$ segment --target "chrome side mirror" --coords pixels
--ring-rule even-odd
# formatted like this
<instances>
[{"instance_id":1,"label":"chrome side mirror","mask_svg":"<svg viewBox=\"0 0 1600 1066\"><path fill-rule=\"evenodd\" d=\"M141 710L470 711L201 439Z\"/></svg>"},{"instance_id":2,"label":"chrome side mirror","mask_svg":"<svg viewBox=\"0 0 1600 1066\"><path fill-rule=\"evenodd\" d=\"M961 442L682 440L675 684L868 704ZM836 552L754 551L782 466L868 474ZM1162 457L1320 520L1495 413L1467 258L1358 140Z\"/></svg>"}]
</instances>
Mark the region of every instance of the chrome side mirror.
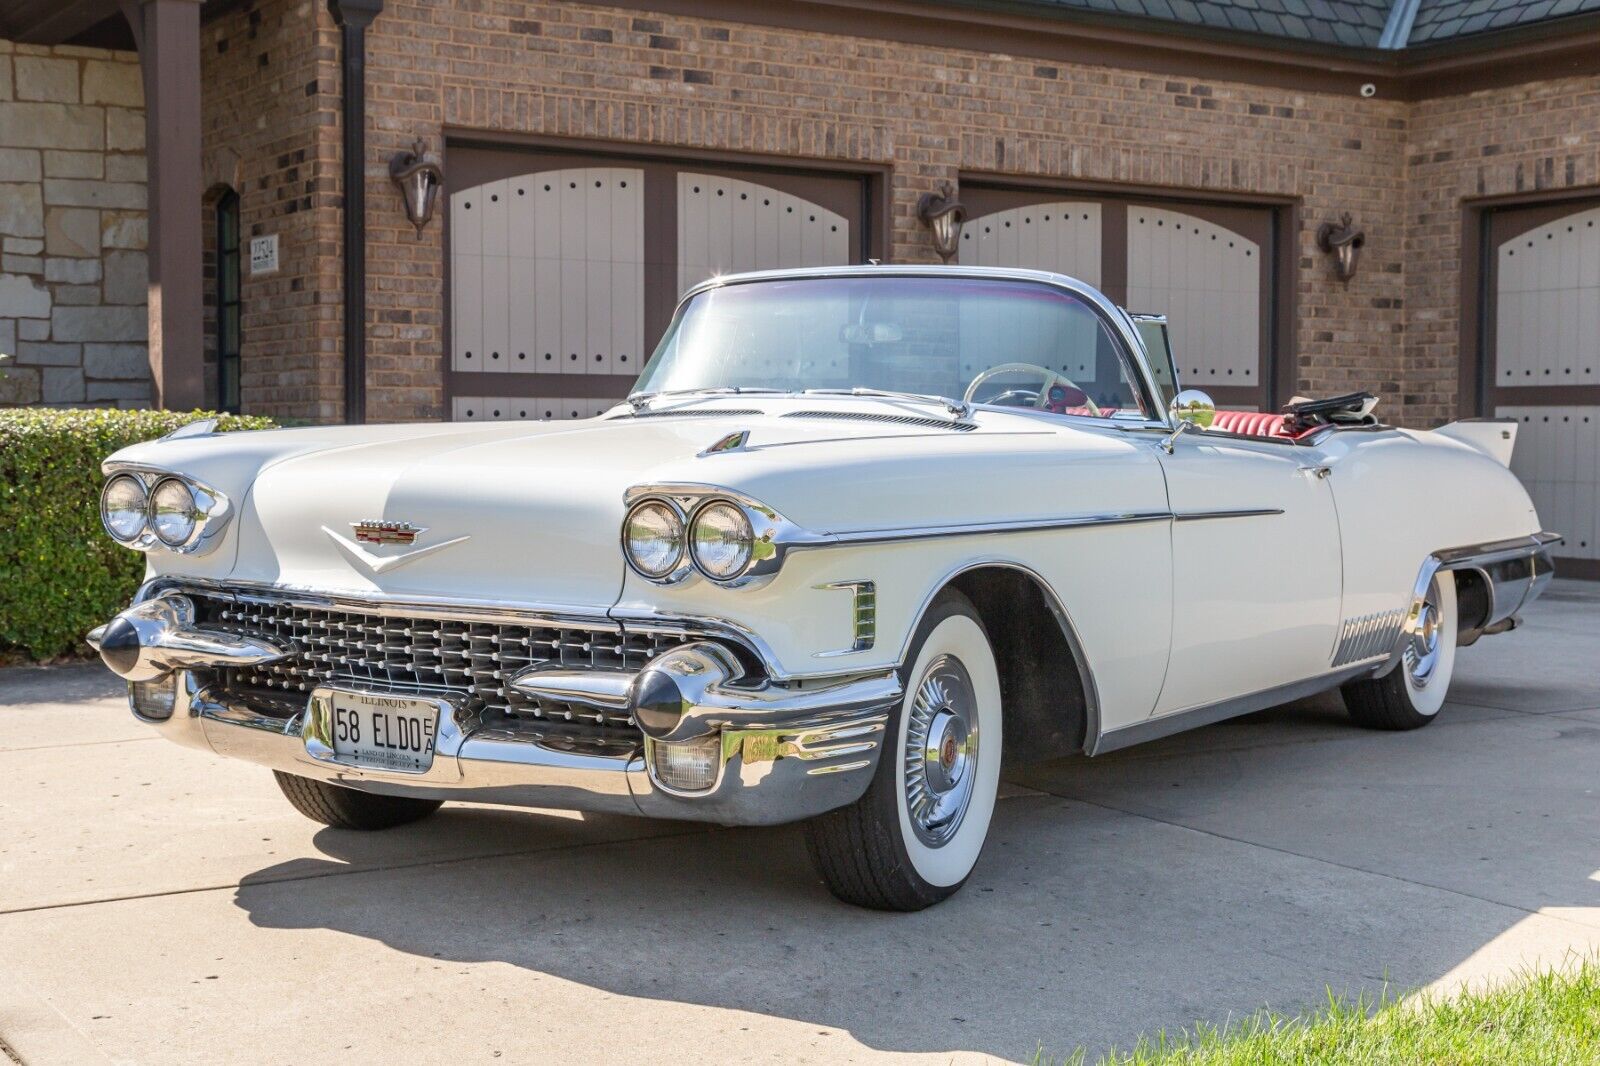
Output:
<instances>
[{"instance_id":1,"label":"chrome side mirror","mask_svg":"<svg viewBox=\"0 0 1600 1066\"><path fill-rule=\"evenodd\" d=\"M1177 438L1185 432L1195 429L1203 430L1209 428L1213 423L1216 411L1214 402L1205 392L1194 389L1187 389L1178 393L1169 407L1169 415L1173 423L1172 433L1165 439L1163 447L1169 455L1173 452Z\"/></svg>"}]
</instances>

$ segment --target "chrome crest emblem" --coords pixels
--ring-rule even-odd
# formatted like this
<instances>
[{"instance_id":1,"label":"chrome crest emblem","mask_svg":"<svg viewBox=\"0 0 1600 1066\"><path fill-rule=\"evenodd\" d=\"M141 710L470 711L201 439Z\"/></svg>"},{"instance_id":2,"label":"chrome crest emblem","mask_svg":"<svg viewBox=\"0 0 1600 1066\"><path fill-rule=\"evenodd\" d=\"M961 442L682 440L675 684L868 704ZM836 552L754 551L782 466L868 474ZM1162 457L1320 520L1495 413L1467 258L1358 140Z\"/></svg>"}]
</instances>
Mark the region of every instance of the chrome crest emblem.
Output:
<instances>
[{"instance_id":1,"label":"chrome crest emblem","mask_svg":"<svg viewBox=\"0 0 1600 1066\"><path fill-rule=\"evenodd\" d=\"M417 537L427 529L402 521L365 520L351 524L356 540L361 543L410 545L414 543Z\"/></svg>"}]
</instances>

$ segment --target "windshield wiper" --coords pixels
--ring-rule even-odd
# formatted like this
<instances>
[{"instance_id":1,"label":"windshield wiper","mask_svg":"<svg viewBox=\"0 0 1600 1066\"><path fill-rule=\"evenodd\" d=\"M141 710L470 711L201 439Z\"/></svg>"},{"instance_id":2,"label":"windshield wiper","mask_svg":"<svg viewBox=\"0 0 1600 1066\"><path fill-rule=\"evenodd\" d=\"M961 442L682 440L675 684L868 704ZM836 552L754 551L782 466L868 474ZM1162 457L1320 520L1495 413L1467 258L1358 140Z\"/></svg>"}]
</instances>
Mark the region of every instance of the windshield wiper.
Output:
<instances>
[{"instance_id":1,"label":"windshield wiper","mask_svg":"<svg viewBox=\"0 0 1600 1066\"><path fill-rule=\"evenodd\" d=\"M896 399L933 404L943 407L949 414L957 418L967 418L971 412L970 405L965 402L938 395L860 387L846 388L814 388L802 390L805 395L863 396L890 399Z\"/></svg>"},{"instance_id":2,"label":"windshield wiper","mask_svg":"<svg viewBox=\"0 0 1600 1066\"><path fill-rule=\"evenodd\" d=\"M715 386L634 393L627 397L627 401L636 412L654 400L673 397L702 395L706 396L752 394L780 394L786 391L775 388L733 386Z\"/></svg>"}]
</instances>

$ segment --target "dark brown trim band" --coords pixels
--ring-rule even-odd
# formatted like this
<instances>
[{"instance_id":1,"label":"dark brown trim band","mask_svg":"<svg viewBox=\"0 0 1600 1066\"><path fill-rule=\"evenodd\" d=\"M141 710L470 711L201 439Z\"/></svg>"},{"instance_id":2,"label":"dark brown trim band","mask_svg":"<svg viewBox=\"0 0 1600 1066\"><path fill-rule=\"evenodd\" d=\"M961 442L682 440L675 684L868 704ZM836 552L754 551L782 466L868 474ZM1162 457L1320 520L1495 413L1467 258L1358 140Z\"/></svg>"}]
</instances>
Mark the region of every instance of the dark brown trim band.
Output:
<instances>
[{"instance_id":1,"label":"dark brown trim band","mask_svg":"<svg viewBox=\"0 0 1600 1066\"><path fill-rule=\"evenodd\" d=\"M356 424L366 422L366 324L365 98L366 30L383 9L383 0L328 0L328 9L342 31L342 161L344 409L346 422Z\"/></svg>"}]
</instances>

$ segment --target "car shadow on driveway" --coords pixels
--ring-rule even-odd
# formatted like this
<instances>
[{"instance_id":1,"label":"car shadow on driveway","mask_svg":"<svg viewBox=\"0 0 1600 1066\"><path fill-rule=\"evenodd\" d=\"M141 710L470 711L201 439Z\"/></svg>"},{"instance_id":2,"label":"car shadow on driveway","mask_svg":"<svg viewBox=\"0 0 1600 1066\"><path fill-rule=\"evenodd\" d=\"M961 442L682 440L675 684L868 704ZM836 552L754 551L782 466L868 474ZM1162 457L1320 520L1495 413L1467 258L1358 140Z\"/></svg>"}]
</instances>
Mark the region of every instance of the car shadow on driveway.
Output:
<instances>
[{"instance_id":1,"label":"car shadow on driveway","mask_svg":"<svg viewBox=\"0 0 1600 1066\"><path fill-rule=\"evenodd\" d=\"M1486 951L1539 951L1544 943L1600 942L1600 822L1588 787L1600 722L1462 711L1457 722L1406 735L1361 733L1335 721L1327 704L1311 701L1110 758L1046 763L1012 777L1032 788L1001 802L984 858L965 890L944 904L914 915L872 913L837 904L809 869L799 829L751 830L448 807L423 824L375 836L323 829L314 839L323 856L262 869L239 884L235 903L261 928L334 930L425 959L507 963L529 979L550 975L613 995L750 1012L842 1029L877 1051L981 1052L1013 1059L1128 1042L1140 1032L1247 1013L1264 1005L1290 1010L1320 1004L1325 994L1394 991L1440 979ZM493 832L503 853L434 863L409 858L440 839ZM547 981L524 986L528 1010L583 1008Z\"/></svg>"}]
</instances>

